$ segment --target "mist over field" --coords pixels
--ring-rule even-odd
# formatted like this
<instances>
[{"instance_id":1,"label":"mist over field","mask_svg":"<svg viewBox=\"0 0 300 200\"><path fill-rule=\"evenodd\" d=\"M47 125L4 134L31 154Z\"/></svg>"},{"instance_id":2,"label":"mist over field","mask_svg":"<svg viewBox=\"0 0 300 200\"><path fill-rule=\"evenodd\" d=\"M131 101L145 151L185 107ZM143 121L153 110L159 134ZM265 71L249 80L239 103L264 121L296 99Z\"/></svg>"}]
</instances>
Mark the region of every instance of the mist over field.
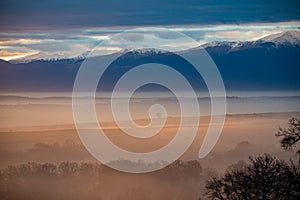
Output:
<instances>
[{"instance_id":1,"label":"mist over field","mask_svg":"<svg viewBox=\"0 0 300 200\"><path fill-rule=\"evenodd\" d=\"M250 1L156 0L87 0L34 1L0 0L0 200L33 200L37 199L82 200L201 200L300 200L300 194L300 44L300 5L298 1L254 0Z\"/></svg>"},{"instance_id":2,"label":"mist over field","mask_svg":"<svg viewBox=\"0 0 300 200\"><path fill-rule=\"evenodd\" d=\"M213 177L223 173L228 167L246 159L250 156L257 156L267 152L289 162L290 158L294 159L294 153L283 151L275 135L279 126L285 127L288 118L300 116L297 105L298 96L266 96L254 95L250 93L241 97L228 97L229 113L223 131L218 143L207 157L203 159L198 159L198 153L211 118L204 113L201 117L199 129L194 142L178 161L165 168L155 172L137 175L119 172L107 167L92 157L85 148L79 138L72 120L70 97L66 96L58 97L51 94L42 94L34 93L27 96L21 96L11 95L1 96L0 103L3 123L0 128L0 142L1 194L10 198L23 199L42 198L46 197L50 199L80 199L84 198L95 199L182 199L196 199L200 197L205 198L205 183ZM110 122L112 116L105 118L102 127L110 140L122 148L135 152L146 152L161 148L169 142L174 136L178 127L179 118L176 112L176 100L165 94L155 100L146 98L137 97L131 101L132 116L136 116L136 123L143 125L149 123L147 108L153 102L160 102L172 112L171 116L167 119L165 127L154 137L147 140L135 139L122 133L115 123ZM104 108L107 103L105 98L99 96L96 108L100 120L103 115ZM131 163L125 160L119 160L117 165L129 165L133 167L149 167L150 163ZM204 97L199 99L200 105L205 106L209 105L209 100ZM271 108L276 108L278 112L267 112ZM187 135L191 127L185 127Z\"/></svg>"}]
</instances>

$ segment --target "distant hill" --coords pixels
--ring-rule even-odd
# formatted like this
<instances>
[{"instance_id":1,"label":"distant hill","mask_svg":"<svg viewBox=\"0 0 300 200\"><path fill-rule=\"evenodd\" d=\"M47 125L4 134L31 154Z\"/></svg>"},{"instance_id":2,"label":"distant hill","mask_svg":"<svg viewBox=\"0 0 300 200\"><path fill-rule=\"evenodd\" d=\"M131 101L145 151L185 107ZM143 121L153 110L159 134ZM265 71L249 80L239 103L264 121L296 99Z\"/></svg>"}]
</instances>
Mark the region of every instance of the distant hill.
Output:
<instances>
[{"instance_id":1,"label":"distant hill","mask_svg":"<svg viewBox=\"0 0 300 200\"><path fill-rule=\"evenodd\" d=\"M289 31L282 33L272 35L255 41L241 42L216 42L203 45L218 67L221 73L226 89L231 90L300 90L300 81L299 77L300 67L300 31ZM55 59L26 61L28 63L12 63L0 60L0 91L71 91L78 70L85 57L81 56L76 58L68 59ZM122 61L116 62L114 68L108 72L109 77L118 77L124 70L124 65L129 65L133 55L129 54ZM135 53L135 60L137 56L141 63L146 61L152 57L156 57L155 52L143 52ZM188 78L194 79L193 71L189 71L185 69L181 69ZM175 65L181 65L175 60L170 60L168 64ZM111 88L110 79L107 79L106 89ZM199 83L200 88L205 84Z\"/></svg>"}]
</instances>

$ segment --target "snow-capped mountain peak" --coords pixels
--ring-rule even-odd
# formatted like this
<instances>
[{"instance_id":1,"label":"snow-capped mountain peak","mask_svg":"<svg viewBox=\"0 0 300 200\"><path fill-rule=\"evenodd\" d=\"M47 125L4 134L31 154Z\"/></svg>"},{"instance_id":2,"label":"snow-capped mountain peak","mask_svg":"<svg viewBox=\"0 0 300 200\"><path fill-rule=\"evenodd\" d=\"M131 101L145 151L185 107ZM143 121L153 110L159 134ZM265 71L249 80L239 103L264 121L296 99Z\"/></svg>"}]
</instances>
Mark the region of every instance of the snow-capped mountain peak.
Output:
<instances>
[{"instance_id":1,"label":"snow-capped mountain peak","mask_svg":"<svg viewBox=\"0 0 300 200\"><path fill-rule=\"evenodd\" d=\"M275 34L270 35L260 39L259 41L264 42L271 42L279 44L283 44L296 45L300 44L300 30L295 30L293 31L287 31Z\"/></svg>"},{"instance_id":2,"label":"snow-capped mountain peak","mask_svg":"<svg viewBox=\"0 0 300 200\"><path fill-rule=\"evenodd\" d=\"M294 30L292 31L287 31L267 36L254 41L216 41L203 44L201 47L211 51L220 52L226 52L228 53L246 49L253 48L265 48L269 49L285 47L291 48L292 47L300 47L300 30ZM135 54L145 54L145 53L149 54L161 53L161 50L141 49L118 49L117 51L107 52L102 50L98 52L90 52L88 51L74 56L73 54L64 52L62 53L58 52L54 52L50 54L41 52L40 53L9 61L12 63L28 63L32 61L40 60L47 61L70 60L75 61L80 60L84 60L88 56L96 56L109 54L116 53L125 53L131 51Z\"/></svg>"},{"instance_id":3,"label":"snow-capped mountain peak","mask_svg":"<svg viewBox=\"0 0 300 200\"><path fill-rule=\"evenodd\" d=\"M292 31L287 31L267 36L254 41L217 41L204 44L204 45L201 46L209 51L220 52L224 52L228 53L243 50L254 48L276 49L279 48L298 48L300 45L300 30L294 30Z\"/></svg>"},{"instance_id":4,"label":"snow-capped mountain peak","mask_svg":"<svg viewBox=\"0 0 300 200\"><path fill-rule=\"evenodd\" d=\"M75 61L79 60L83 60L87 57L90 52L88 51L74 57L69 55L70 56L67 56L63 54L58 53L54 53L50 55L45 53L41 53L35 54L31 56L27 56L22 58L16 59L9 61L11 63L15 64L24 63L28 63L34 61L54 61L67 60L71 60Z\"/></svg>"}]
</instances>

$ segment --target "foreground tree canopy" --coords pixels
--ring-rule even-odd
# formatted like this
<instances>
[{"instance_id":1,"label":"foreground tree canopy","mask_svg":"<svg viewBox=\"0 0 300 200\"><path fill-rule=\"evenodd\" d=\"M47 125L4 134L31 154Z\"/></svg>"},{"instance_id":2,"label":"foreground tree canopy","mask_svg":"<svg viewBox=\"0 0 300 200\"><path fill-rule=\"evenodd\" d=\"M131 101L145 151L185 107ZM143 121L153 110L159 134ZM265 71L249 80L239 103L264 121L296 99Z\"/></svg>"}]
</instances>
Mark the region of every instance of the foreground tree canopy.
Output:
<instances>
[{"instance_id":1,"label":"foreground tree canopy","mask_svg":"<svg viewBox=\"0 0 300 200\"><path fill-rule=\"evenodd\" d=\"M276 199L300 199L300 174L296 166L290 165L281 160L277 159L270 155L266 154L255 158L249 158L249 163L243 166L231 168L227 170L224 176L220 177L216 177L209 181L207 183L206 187L208 191L207 195L212 199L229 200L250 200L257 199L261 200Z\"/></svg>"}]
</instances>

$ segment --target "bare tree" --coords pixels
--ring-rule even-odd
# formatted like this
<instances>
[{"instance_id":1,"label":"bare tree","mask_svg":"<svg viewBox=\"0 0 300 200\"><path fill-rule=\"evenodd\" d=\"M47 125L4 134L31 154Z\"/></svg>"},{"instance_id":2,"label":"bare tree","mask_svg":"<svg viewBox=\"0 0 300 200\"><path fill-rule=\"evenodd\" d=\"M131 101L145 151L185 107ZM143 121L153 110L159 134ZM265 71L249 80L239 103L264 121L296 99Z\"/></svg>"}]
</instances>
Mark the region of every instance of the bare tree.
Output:
<instances>
[{"instance_id":1,"label":"bare tree","mask_svg":"<svg viewBox=\"0 0 300 200\"><path fill-rule=\"evenodd\" d=\"M264 156L260 156L256 158L251 158L250 156L249 163L245 167L229 170L221 177L216 177L209 181L207 183L206 187L208 191L207 194L211 199L218 200L240 200L255 199L259 200L278 199L300 199L300 175L294 166L289 165L283 161L277 159L269 154L265 154Z\"/></svg>"},{"instance_id":2,"label":"bare tree","mask_svg":"<svg viewBox=\"0 0 300 200\"><path fill-rule=\"evenodd\" d=\"M281 138L280 141L282 147L286 150L291 150L295 149L297 145L300 140L300 120L295 118L291 118L288 123L288 128L281 128L281 126L276 134L276 136ZM300 149L297 149L297 154L300 155Z\"/></svg>"}]
</instances>

